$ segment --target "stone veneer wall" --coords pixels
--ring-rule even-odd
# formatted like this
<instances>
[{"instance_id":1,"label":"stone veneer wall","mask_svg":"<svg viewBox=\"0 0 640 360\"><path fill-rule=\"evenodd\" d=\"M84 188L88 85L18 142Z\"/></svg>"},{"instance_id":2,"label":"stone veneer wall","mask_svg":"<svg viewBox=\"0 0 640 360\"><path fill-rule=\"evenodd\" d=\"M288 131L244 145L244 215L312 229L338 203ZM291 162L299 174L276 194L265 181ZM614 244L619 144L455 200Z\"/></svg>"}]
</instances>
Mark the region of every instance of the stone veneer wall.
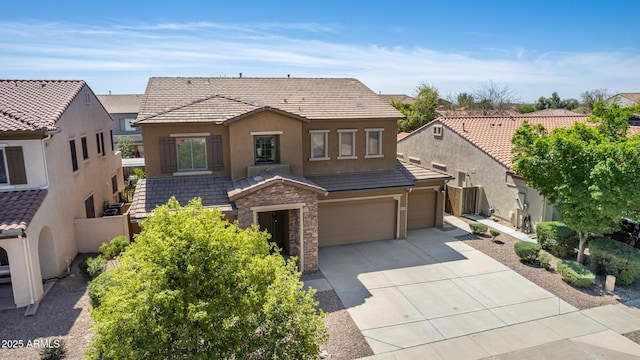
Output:
<instances>
[{"instance_id":1,"label":"stone veneer wall","mask_svg":"<svg viewBox=\"0 0 640 360\"><path fill-rule=\"evenodd\" d=\"M297 187L281 183L277 183L273 185L259 190L255 192L235 200L235 203L238 210L238 222L241 227L250 227L253 223L253 212L250 207L302 203L306 204L302 210L302 216L304 227L303 231L304 251L304 272L314 272L318 270L318 206L316 193ZM289 210L290 247L293 254L299 255L298 236L299 238L299 210Z\"/></svg>"}]
</instances>

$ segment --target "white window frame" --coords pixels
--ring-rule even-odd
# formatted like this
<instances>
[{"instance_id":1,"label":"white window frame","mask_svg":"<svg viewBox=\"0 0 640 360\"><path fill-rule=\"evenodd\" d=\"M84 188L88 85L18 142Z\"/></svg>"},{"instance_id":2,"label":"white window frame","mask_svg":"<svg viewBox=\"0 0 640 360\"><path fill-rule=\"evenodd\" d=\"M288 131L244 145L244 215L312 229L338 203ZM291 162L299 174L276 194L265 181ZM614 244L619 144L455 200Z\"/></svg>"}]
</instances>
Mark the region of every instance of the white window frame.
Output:
<instances>
[{"instance_id":1,"label":"white window frame","mask_svg":"<svg viewBox=\"0 0 640 360\"><path fill-rule=\"evenodd\" d=\"M310 136L310 155L311 155L309 159L311 161L317 161L328 160L330 159L328 153L328 134L331 130L309 130ZM323 134L324 142L324 152L323 156L319 157L314 157L313 145L313 137L317 134Z\"/></svg>"},{"instance_id":2,"label":"white window frame","mask_svg":"<svg viewBox=\"0 0 640 360\"><path fill-rule=\"evenodd\" d=\"M10 186L11 184L11 179L9 178L9 174L8 163L6 159L6 152L5 147L8 145L4 144L0 144L0 149L2 152L2 156L0 156L0 161L3 163L6 177L6 183L0 183L0 187Z\"/></svg>"},{"instance_id":3,"label":"white window frame","mask_svg":"<svg viewBox=\"0 0 640 360\"><path fill-rule=\"evenodd\" d=\"M135 118L121 118L119 121L119 128L120 132L124 132L128 133L137 131L137 130L132 124L133 121L135 121ZM124 129L123 127L124 124Z\"/></svg>"},{"instance_id":4,"label":"white window frame","mask_svg":"<svg viewBox=\"0 0 640 360\"><path fill-rule=\"evenodd\" d=\"M443 135L443 126L438 124L433 126L433 136L436 137L442 137Z\"/></svg>"},{"instance_id":5,"label":"white window frame","mask_svg":"<svg viewBox=\"0 0 640 360\"><path fill-rule=\"evenodd\" d=\"M187 172L195 172L206 171L208 170L207 147L207 137L180 137L176 139L176 162L178 173ZM182 168L180 167L178 143L179 140L191 140L191 163L193 167L193 144L192 139L203 139L205 147L204 158L204 168Z\"/></svg>"},{"instance_id":6,"label":"white window frame","mask_svg":"<svg viewBox=\"0 0 640 360\"><path fill-rule=\"evenodd\" d=\"M365 129L366 135L366 149L365 158L380 158L384 157L383 150L382 152L383 134L384 128L371 128L369 129ZM369 154L370 144L370 137L368 136L372 133L379 133L378 146L378 152L373 154Z\"/></svg>"},{"instance_id":7,"label":"white window frame","mask_svg":"<svg viewBox=\"0 0 640 360\"><path fill-rule=\"evenodd\" d=\"M338 155L337 159L357 159L356 150L356 137L357 129L338 129L337 131L339 135L338 150ZM342 142L343 136L352 136L352 155L342 155Z\"/></svg>"}]
</instances>

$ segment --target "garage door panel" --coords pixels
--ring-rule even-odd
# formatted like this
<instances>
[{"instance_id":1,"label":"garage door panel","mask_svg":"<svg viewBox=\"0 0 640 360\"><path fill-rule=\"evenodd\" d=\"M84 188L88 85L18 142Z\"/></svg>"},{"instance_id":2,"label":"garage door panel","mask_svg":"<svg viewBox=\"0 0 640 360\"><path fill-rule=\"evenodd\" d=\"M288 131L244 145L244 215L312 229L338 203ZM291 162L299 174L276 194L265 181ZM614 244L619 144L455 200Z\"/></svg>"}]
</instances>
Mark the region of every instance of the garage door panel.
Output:
<instances>
[{"instance_id":1,"label":"garage door panel","mask_svg":"<svg viewBox=\"0 0 640 360\"><path fill-rule=\"evenodd\" d=\"M408 200L407 229L413 229L431 227L435 226L436 195L436 191L428 190L423 190L421 191L414 191L409 194Z\"/></svg>"},{"instance_id":2,"label":"garage door panel","mask_svg":"<svg viewBox=\"0 0 640 360\"><path fill-rule=\"evenodd\" d=\"M320 203L318 212L319 222L319 246L325 246L388 239L394 239L396 231L395 225L397 216L396 203L395 199L378 199L376 200Z\"/></svg>"}]
</instances>

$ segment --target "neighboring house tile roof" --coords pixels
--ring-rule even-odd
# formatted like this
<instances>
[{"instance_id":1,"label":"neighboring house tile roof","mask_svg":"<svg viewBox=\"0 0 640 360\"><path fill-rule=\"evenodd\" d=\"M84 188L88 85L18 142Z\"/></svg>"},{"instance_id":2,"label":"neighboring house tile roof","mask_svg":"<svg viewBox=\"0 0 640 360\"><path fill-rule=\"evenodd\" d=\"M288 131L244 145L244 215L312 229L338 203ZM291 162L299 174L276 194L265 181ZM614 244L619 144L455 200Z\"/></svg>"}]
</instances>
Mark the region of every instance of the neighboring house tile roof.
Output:
<instances>
[{"instance_id":1,"label":"neighboring house tile roof","mask_svg":"<svg viewBox=\"0 0 640 360\"><path fill-rule=\"evenodd\" d=\"M233 201L239 198L259 190L274 183L281 182L294 186L303 188L322 194L326 193L326 190L307 178L292 175L282 174L271 170L267 170L254 177L247 177L239 179L233 181L233 186L229 189L228 194L229 198Z\"/></svg>"},{"instance_id":2,"label":"neighboring house tile roof","mask_svg":"<svg viewBox=\"0 0 640 360\"><path fill-rule=\"evenodd\" d=\"M145 218L149 212L150 213L159 205L165 204L174 195L181 205L185 205L192 199L200 196L203 206L207 207L218 206L224 211L232 211L233 207L227 194L227 189L233 186L230 177L226 176L199 176L197 177L180 177L149 179L141 179L137 183L130 211L130 216L135 219Z\"/></svg>"},{"instance_id":3,"label":"neighboring house tile roof","mask_svg":"<svg viewBox=\"0 0 640 360\"><path fill-rule=\"evenodd\" d=\"M349 78L184 78L155 78L150 78L137 120L138 123L191 122L209 121L220 122L235 118L248 112L263 108L278 110L311 120L316 119L340 119L403 118L404 116L393 107L385 102L358 80Z\"/></svg>"},{"instance_id":4,"label":"neighboring house tile roof","mask_svg":"<svg viewBox=\"0 0 640 360\"><path fill-rule=\"evenodd\" d=\"M404 138L410 134L406 132L401 132L397 134L397 141L399 141L403 139Z\"/></svg>"},{"instance_id":5,"label":"neighboring house tile roof","mask_svg":"<svg viewBox=\"0 0 640 360\"><path fill-rule=\"evenodd\" d=\"M541 110L538 110L530 113L524 114L521 115L532 116L583 116L584 114L565 109L545 109Z\"/></svg>"},{"instance_id":6,"label":"neighboring house tile roof","mask_svg":"<svg viewBox=\"0 0 640 360\"><path fill-rule=\"evenodd\" d=\"M403 104L411 104L414 100L414 98L405 94L381 94L377 95L385 102L388 103L393 100L395 101L398 100L402 101Z\"/></svg>"},{"instance_id":7,"label":"neighboring house tile roof","mask_svg":"<svg viewBox=\"0 0 640 360\"><path fill-rule=\"evenodd\" d=\"M22 191L0 192L0 236L3 231L20 229L25 230L35 215L38 209L44 200L47 194L47 190L26 190Z\"/></svg>"},{"instance_id":8,"label":"neighboring house tile roof","mask_svg":"<svg viewBox=\"0 0 640 360\"><path fill-rule=\"evenodd\" d=\"M0 131L12 132L54 130L56 129L56 123L72 101L85 85L85 81L65 80L0 80Z\"/></svg>"},{"instance_id":9,"label":"neighboring house tile roof","mask_svg":"<svg viewBox=\"0 0 640 360\"><path fill-rule=\"evenodd\" d=\"M402 161L398 161L398 169L409 179L414 182L422 181L437 180L445 180L453 178L444 172L440 172L435 170L426 168L409 162Z\"/></svg>"},{"instance_id":10,"label":"neighboring house tile roof","mask_svg":"<svg viewBox=\"0 0 640 360\"><path fill-rule=\"evenodd\" d=\"M109 114L121 114L138 113L141 103L144 94L110 94L108 95L97 95L97 97Z\"/></svg>"},{"instance_id":11,"label":"neighboring house tile roof","mask_svg":"<svg viewBox=\"0 0 640 360\"><path fill-rule=\"evenodd\" d=\"M617 96L621 96L626 98L636 103L639 103L640 101L640 93L621 93L616 95Z\"/></svg>"},{"instance_id":12,"label":"neighboring house tile roof","mask_svg":"<svg viewBox=\"0 0 640 360\"><path fill-rule=\"evenodd\" d=\"M526 119L531 124L541 124L548 130L561 127L571 127L575 122L584 121L589 117L588 115L570 116L532 116L524 114L519 116L479 117L461 117L441 118L413 132L408 136L413 136L432 124L441 123L452 131L459 135L509 169L513 166L511 159L513 155L511 151L513 146L510 140L519 126L520 127Z\"/></svg>"}]
</instances>

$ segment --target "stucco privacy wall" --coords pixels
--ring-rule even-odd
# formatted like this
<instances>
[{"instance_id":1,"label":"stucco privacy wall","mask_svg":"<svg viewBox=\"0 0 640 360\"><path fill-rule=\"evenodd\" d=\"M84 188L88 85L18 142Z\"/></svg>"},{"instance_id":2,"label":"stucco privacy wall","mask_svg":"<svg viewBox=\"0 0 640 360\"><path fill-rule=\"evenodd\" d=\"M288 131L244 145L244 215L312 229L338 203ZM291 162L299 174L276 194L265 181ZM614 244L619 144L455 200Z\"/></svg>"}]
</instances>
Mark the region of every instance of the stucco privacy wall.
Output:
<instances>
[{"instance_id":1,"label":"stucco privacy wall","mask_svg":"<svg viewBox=\"0 0 640 360\"><path fill-rule=\"evenodd\" d=\"M78 252L82 253L97 252L102 243L108 242L115 237L122 236L129 238L129 217L126 214L96 218L75 219L75 224L76 238L79 239L78 244Z\"/></svg>"},{"instance_id":2,"label":"stucco privacy wall","mask_svg":"<svg viewBox=\"0 0 640 360\"><path fill-rule=\"evenodd\" d=\"M399 157L407 161L418 161L422 166L431 167L442 170L456 178L454 182L459 182L458 171L466 172L466 186L483 186L480 211L484 215L489 215L489 208L495 209L494 215L507 221L512 221L511 214L521 214L524 210L524 203L528 204L526 210L530 215L534 223L550 219L551 213L545 209L548 205L538 194L536 190L526 187L524 181L515 179L507 173L508 169L484 152L445 126L441 137L433 137L433 126L437 121L398 142L397 152Z\"/></svg>"},{"instance_id":3,"label":"stucco privacy wall","mask_svg":"<svg viewBox=\"0 0 640 360\"><path fill-rule=\"evenodd\" d=\"M263 207L264 211L279 210L297 209L296 204L302 204L301 210L289 211L290 227L290 241L294 240L297 245L300 241L299 212L302 211L302 235L303 255L300 255L298 246L291 246L292 256L297 256L303 258L303 272L316 272L318 268L318 221L317 217L318 201L316 193L302 188L281 183L277 183L234 200L238 210L238 222L241 227L248 227L254 224L254 208ZM291 227L292 220L297 226L295 232ZM293 217L292 212L296 213Z\"/></svg>"}]
</instances>

